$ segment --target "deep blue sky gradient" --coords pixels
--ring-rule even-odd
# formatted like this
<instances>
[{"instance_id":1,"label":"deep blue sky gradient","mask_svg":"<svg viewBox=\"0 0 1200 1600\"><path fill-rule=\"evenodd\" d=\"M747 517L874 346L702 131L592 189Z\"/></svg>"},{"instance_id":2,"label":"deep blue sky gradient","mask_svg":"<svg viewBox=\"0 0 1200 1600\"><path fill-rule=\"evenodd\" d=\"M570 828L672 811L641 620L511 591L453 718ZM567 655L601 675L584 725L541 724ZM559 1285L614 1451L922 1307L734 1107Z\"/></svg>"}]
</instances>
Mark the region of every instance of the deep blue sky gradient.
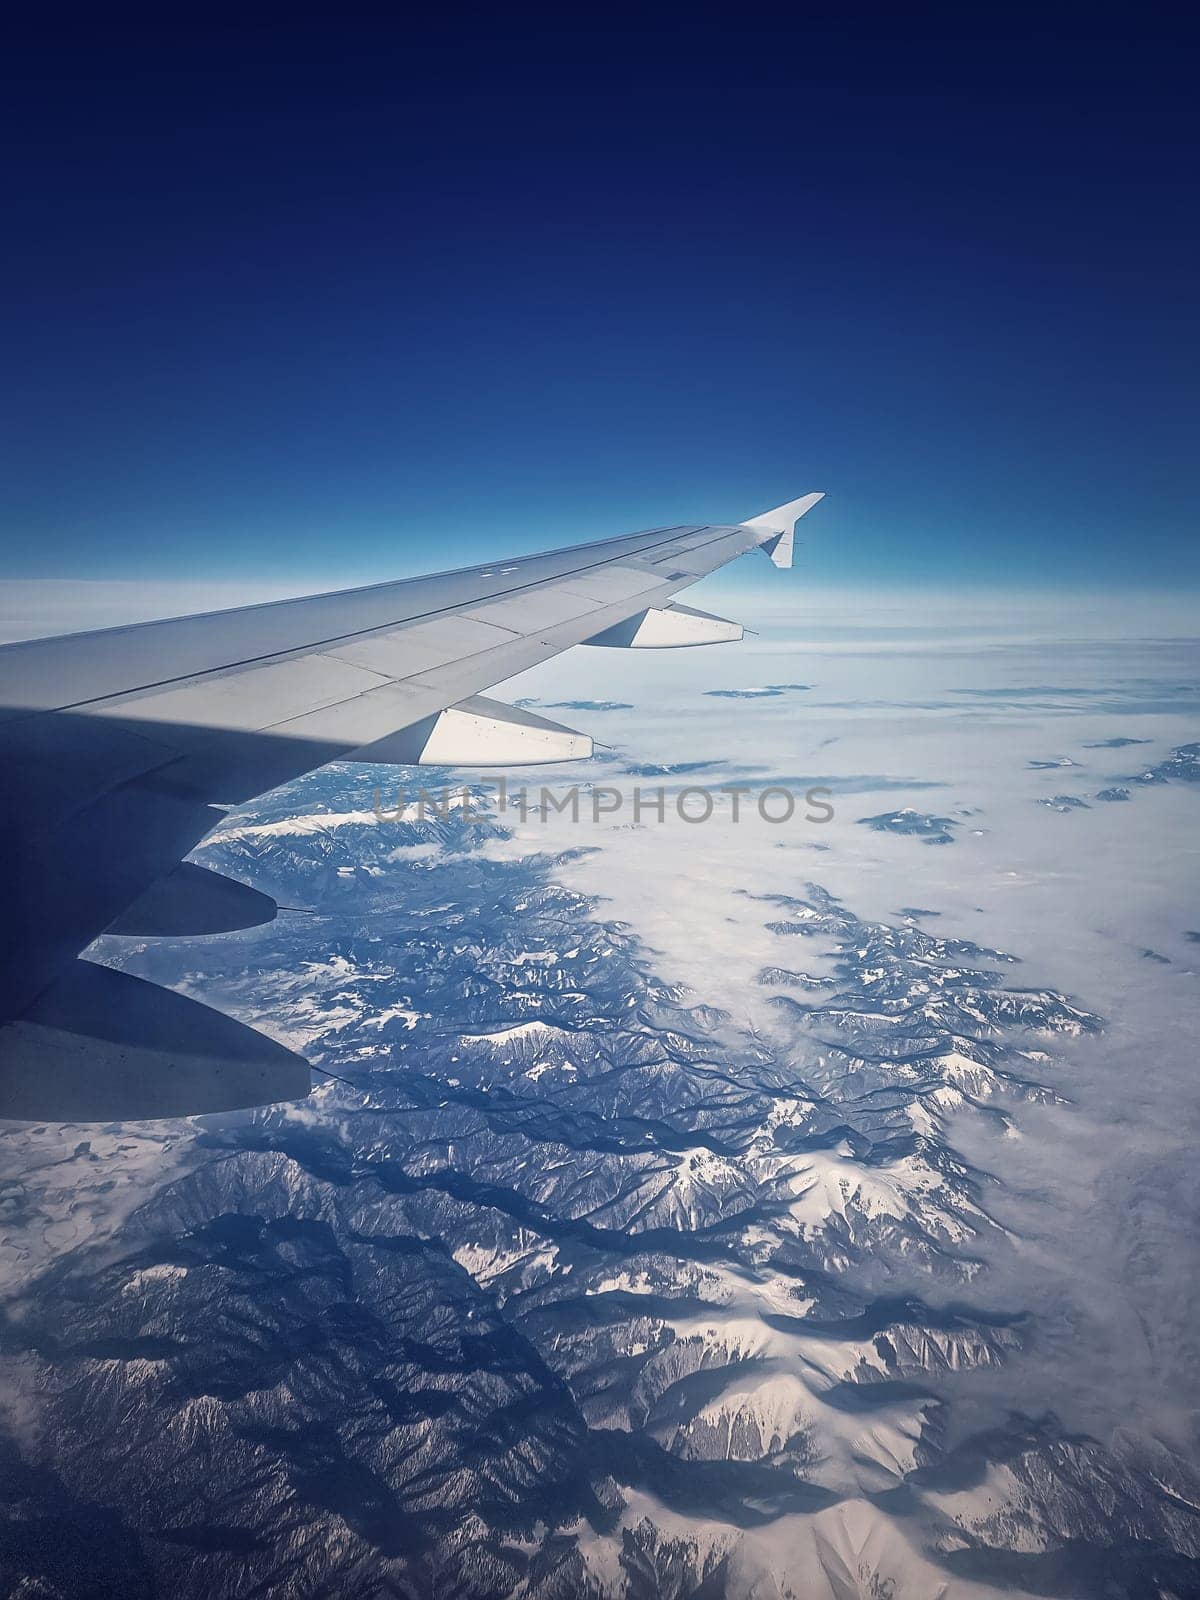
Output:
<instances>
[{"instance_id":1,"label":"deep blue sky gradient","mask_svg":"<svg viewBox=\"0 0 1200 1600\"><path fill-rule=\"evenodd\" d=\"M1198 404L1197 36L1182 10L1048 8L662 11L459 11L419 25L348 20L65 26L9 39L1 86L5 127L0 574L142 577L343 575L350 582L683 520L733 520L815 487L831 494L807 527L806 571L820 581L1178 586L1200 583L1196 512Z\"/></svg>"}]
</instances>

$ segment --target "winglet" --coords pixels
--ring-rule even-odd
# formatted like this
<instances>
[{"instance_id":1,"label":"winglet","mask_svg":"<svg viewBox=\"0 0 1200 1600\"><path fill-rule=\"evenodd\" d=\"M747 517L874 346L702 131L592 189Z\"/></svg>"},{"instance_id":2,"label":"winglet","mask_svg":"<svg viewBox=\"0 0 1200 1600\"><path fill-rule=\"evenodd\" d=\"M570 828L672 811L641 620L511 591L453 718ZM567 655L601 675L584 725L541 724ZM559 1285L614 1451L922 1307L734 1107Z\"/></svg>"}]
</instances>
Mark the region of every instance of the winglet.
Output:
<instances>
[{"instance_id":1,"label":"winglet","mask_svg":"<svg viewBox=\"0 0 1200 1600\"><path fill-rule=\"evenodd\" d=\"M746 519L742 525L762 535L759 542L778 568L791 568L793 560L795 523L824 497L824 492L814 492L793 500L751 519Z\"/></svg>"}]
</instances>

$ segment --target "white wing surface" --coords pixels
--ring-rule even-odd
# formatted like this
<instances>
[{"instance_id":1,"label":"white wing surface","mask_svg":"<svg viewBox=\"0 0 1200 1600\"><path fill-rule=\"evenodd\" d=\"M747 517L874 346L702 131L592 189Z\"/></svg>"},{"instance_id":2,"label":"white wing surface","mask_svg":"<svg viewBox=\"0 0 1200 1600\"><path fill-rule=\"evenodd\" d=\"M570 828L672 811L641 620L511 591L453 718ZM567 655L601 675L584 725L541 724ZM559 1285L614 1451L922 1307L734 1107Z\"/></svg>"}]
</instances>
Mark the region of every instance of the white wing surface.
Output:
<instances>
[{"instance_id":1,"label":"white wing surface","mask_svg":"<svg viewBox=\"0 0 1200 1600\"><path fill-rule=\"evenodd\" d=\"M791 565L794 523L822 497L813 493L741 524L673 527L412 580L184 618L0 647L0 868L5 893L0 952L0 1117L97 1120L193 1114L307 1095L310 1070L301 1056L193 1000L79 957L99 933L204 933L255 925L275 914L268 896L182 861L232 805L336 759L483 766L556 761L592 753L588 736L481 698L479 692L576 644L658 649L737 639L738 625L671 603L672 596L748 550L763 546L777 565Z\"/></svg>"}]
</instances>

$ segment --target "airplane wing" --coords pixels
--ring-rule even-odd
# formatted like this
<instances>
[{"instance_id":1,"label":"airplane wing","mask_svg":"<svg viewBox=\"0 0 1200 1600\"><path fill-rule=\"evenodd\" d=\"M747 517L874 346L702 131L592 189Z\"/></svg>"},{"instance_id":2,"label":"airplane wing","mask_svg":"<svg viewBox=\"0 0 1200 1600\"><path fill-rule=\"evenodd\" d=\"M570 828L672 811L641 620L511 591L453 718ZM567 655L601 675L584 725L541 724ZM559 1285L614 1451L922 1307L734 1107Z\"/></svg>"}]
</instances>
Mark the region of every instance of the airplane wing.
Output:
<instances>
[{"instance_id":1,"label":"airplane wing","mask_svg":"<svg viewBox=\"0 0 1200 1600\"><path fill-rule=\"evenodd\" d=\"M743 553L761 546L779 566L791 566L795 522L823 497L815 492L737 525L679 526L411 580L182 618L0 647L0 875L5 902L0 940L0 1117L41 1120L106 1120L197 1114L300 1098L310 1091L305 1059L210 1007L80 956L102 931L144 936L224 931L268 921L276 910L269 896L182 860L224 815L224 810L335 759L480 766L557 761L591 754L591 739L538 717L479 698L479 692L577 644L656 649L739 639L740 626L670 602L672 596Z\"/></svg>"}]
</instances>

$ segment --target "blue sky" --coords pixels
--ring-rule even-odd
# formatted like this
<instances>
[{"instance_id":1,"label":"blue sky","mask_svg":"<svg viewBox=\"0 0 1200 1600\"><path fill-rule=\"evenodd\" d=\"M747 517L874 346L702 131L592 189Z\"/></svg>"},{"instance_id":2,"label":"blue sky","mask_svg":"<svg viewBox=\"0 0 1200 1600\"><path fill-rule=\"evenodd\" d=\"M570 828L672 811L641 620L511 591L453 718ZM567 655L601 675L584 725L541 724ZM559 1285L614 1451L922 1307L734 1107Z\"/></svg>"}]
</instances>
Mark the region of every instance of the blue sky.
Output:
<instances>
[{"instance_id":1,"label":"blue sky","mask_svg":"<svg viewBox=\"0 0 1200 1600\"><path fill-rule=\"evenodd\" d=\"M1053 8L821 14L683 12L465 13L415 29L374 22L111 27L15 39L5 66L7 250L0 268L5 384L0 501L0 575L129 578L368 579L682 520L735 520L814 487L830 493L806 530L805 571L814 582L1179 588L1200 582L1194 491L1197 396L1196 34L1168 13Z\"/></svg>"}]
</instances>

